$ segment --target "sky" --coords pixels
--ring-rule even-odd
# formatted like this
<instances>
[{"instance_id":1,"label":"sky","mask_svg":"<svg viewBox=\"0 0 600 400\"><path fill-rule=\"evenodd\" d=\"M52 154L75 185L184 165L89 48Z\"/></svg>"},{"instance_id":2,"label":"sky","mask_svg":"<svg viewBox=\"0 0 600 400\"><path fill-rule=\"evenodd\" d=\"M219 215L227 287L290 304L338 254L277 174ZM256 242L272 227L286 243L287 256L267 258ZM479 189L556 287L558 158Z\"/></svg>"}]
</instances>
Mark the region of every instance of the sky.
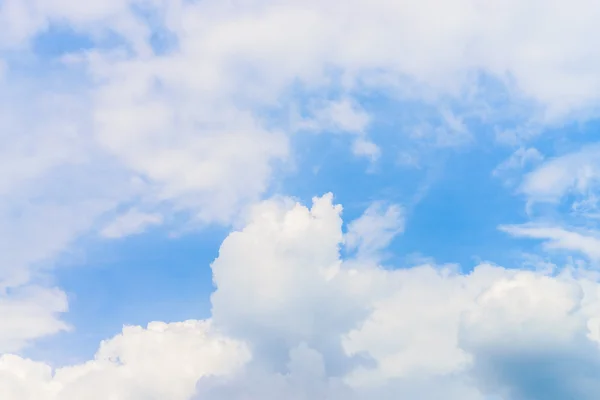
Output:
<instances>
[{"instance_id":1,"label":"sky","mask_svg":"<svg viewBox=\"0 0 600 400\"><path fill-rule=\"evenodd\" d=\"M600 36L598 1L488 0L409 1L395 0L87 0L0 0L0 261L0 398L11 400L306 400L310 399L529 400L597 399L600 365L600 53L593 38Z\"/></svg>"}]
</instances>

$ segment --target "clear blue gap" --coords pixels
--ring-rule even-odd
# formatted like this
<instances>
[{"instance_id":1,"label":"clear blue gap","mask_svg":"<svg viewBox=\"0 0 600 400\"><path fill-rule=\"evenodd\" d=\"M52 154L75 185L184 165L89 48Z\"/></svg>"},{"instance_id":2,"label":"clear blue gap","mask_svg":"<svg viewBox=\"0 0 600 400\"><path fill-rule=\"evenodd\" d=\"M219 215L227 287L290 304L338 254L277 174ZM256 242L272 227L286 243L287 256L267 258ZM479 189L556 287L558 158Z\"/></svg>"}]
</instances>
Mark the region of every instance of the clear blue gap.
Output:
<instances>
[{"instance_id":1,"label":"clear blue gap","mask_svg":"<svg viewBox=\"0 0 600 400\"><path fill-rule=\"evenodd\" d=\"M273 187L271 191L294 195L308 205L313 196L333 191L337 202L344 206L344 219L346 223L360 216L372 201L379 200L398 203L408 208L406 233L395 240L390 249L394 256L387 261L390 265L402 266L404 257L415 253L434 258L439 262L459 263L467 270L479 260L492 260L510 266L521 249L505 234L497 230L498 224L525 218L522 199L516 197L491 175L493 169L511 153L511 149L499 150L494 146L492 128L474 120L466 120L465 124L474 131L476 142L463 148L431 151L416 145L406 132L422 121L429 123L440 117L439 111L429 106L413 102L403 103L375 95L359 98L360 104L375 117L368 136L382 148L382 157L372 167L366 159L356 157L349 152L353 135L325 133L318 134L300 133L292 138L295 163L301 167L288 176L281 176L281 182ZM424 156L425 163L419 170L398 165L398 155L402 149L413 149ZM414 204L415 194L425 186L430 186L424 198ZM507 253L505 245L516 249L513 254Z\"/></svg>"},{"instance_id":2,"label":"clear blue gap","mask_svg":"<svg viewBox=\"0 0 600 400\"><path fill-rule=\"evenodd\" d=\"M32 44L33 51L40 59L51 59L71 53L77 53L94 48L96 44L92 38L85 34L76 31L68 25L53 23L46 30L34 37Z\"/></svg>"},{"instance_id":3,"label":"clear blue gap","mask_svg":"<svg viewBox=\"0 0 600 400\"><path fill-rule=\"evenodd\" d=\"M201 319L210 317L210 294L214 291L210 263L217 257L219 247L227 234L227 229L209 227L181 237L170 238L168 230L158 228L139 235L131 236L118 240L97 239L94 243L85 243L84 258L57 268L55 274L57 286L68 294L70 309L62 318L74 327L73 331L38 340L33 347L26 350L25 355L51 362L55 365L64 365L89 359L93 356L100 342L121 332L123 325L145 325L152 321L176 322L191 319Z\"/></svg>"}]
</instances>

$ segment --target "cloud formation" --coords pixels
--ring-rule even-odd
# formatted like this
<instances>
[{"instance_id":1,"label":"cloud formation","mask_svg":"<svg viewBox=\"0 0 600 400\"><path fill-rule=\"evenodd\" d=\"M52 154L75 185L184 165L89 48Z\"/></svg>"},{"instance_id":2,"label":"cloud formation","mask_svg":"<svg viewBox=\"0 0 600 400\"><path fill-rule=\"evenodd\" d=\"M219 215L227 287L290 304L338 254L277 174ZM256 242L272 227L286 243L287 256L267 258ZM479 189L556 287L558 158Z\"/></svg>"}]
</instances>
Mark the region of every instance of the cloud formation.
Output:
<instances>
[{"instance_id":1,"label":"cloud formation","mask_svg":"<svg viewBox=\"0 0 600 400\"><path fill-rule=\"evenodd\" d=\"M310 209L287 199L271 200L257 206L245 227L227 236L212 267L216 286L211 320L168 324L156 322L146 328L126 327L121 335L102 343L94 361L53 370L47 365L4 355L0 394L12 399L67 399L94 396L119 399L224 399L329 398L333 399L412 398L485 399L487 394L499 394L511 399L564 398L592 398L599 388L594 377L600 369L600 298L600 287L594 277L569 269L557 275L511 269L482 264L466 275L451 266L425 265L393 270L370 264L362 265L339 258L343 239L341 207L332 203L332 195L316 198ZM385 225L374 235L386 233Z\"/></svg>"},{"instance_id":2,"label":"cloud formation","mask_svg":"<svg viewBox=\"0 0 600 400\"><path fill-rule=\"evenodd\" d=\"M193 224L231 224L251 209L248 223L227 237L212 267L215 286L211 320L124 328L124 333L102 344L94 361L53 370L49 365L6 354L0 360L0 398L65 400L82 398L177 399L273 398L431 398L482 399L491 392L513 399L582 398L597 392L598 284L581 270L551 275L483 264L466 274L451 266L425 265L391 271L380 266L386 246L403 230L403 211L398 205L375 204L344 233L340 207L333 205L331 196L318 197L310 209L285 198L262 202L282 164L294 162L293 138L308 131L346 134L352 153L376 162L386 150L371 135L378 114L359 100L370 96L432 107L437 117L410 130L409 139L435 147L458 147L477 139L468 124L475 119L506 132L504 125L517 125L500 139L523 147L499 169L511 170L543 158L525 142L547 125L599 117L600 61L592 38L598 36L600 7L596 1L577 0L548 7L547 1L487 1L467 0L406 2L383 0L319 1L264 1L110 0L79 2L60 0L5 0L0 6L0 170L0 212L0 352L17 352L33 340L70 328L58 318L68 308L65 294L44 280L57 257L82 236L93 231L114 238L137 233L180 212ZM520 190L532 202L558 202L574 194L572 209L589 217L597 209L598 147L594 145L545 162L526 176ZM597 261L598 240L593 231L587 236L555 225L505 226L512 235L546 240L549 247L580 251ZM37 54L37 41L58 29L89 44L50 55ZM420 158L407 151L404 163L421 166ZM348 260L340 257L342 246L352 254Z\"/></svg>"},{"instance_id":3,"label":"cloud formation","mask_svg":"<svg viewBox=\"0 0 600 400\"><path fill-rule=\"evenodd\" d=\"M217 376L233 372L248 359L249 355L244 345L221 336L212 329L209 321L187 321L169 324L158 322L151 323L145 328L132 326L124 328L122 334L102 343L94 359L83 364L65 367L54 370L46 364L8 355L0 356L0 394L7 399L73 400L82 398L93 399L160 399L187 400L194 394L196 381L206 375Z\"/></svg>"},{"instance_id":4,"label":"cloud formation","mask_svg":"<svg viewBox=\"0 0 600 400\"><path fill-rule=\"evenodd\" d=\"M598 191L600 179L600 147L596 144L591 144L580 149L555 158L544 163L525 177L522 187L522 191L532 201L558 202L567 196L572 195L581 198L592 196Z\"/></svg>"},{"instance_id":5,"label":"cloud formation","mask_svg":"<svg viewBox=\"0 0 600 400\"><path fill-rule=\"evenodd\" d=\"M593 43L588 40L598 29L595 21L600 9L593 1L582 0L548 9L541 0L479 3L473 0L413 3L355 0L350 3L278 1L231 3L170 0L127 0L93 1L83 8L61 0L10 1L0 5L2 26L3 91L10 94L21 91L21 101L8 94L3 101L3 118L10 127L6 132L27 132L15 148L3 149L2 166L16 173L0 178L0 189L31 199L56 189L36 188L41 179L69 188L62 194L77 193L73 201L79 204L84 193L91 203L102 199L103 205L83 213L81 226L72 228L55 250L64 249L70 241L93 228L102 214L113 213L117 203L167 204L164 210L189 213L193 221L230 223L241 210L259 199L270 186L276 166L294 160L289 138L297 128L291 115L298 108L314 130L345 130L351 137L353 153L376 160L382 152L367 130L374 117L360 106L360 97L367 93L434 105L462 104L458 111L445 107L439 113L440 125L417 128L415 136L445 146L473 137L464 120L481 119L493 124L514 118L540 122L596 115L600 82ZM26 61L14 55L36 51L36 40L63 31L89 44ZM78 180L63 172L74 164L78 166ZM36 72L30 76L19 72L26 66ZM522 112L514 114L514 104L523 104ZM43 251L40 258L51 259L54 253ZM36 119L27 118L34 105ZM63 82L58 91L53 82ZM443 22L433 15L445 15ZM464 105L475 112L463 112Z\"/></svg>"}]
</instances>

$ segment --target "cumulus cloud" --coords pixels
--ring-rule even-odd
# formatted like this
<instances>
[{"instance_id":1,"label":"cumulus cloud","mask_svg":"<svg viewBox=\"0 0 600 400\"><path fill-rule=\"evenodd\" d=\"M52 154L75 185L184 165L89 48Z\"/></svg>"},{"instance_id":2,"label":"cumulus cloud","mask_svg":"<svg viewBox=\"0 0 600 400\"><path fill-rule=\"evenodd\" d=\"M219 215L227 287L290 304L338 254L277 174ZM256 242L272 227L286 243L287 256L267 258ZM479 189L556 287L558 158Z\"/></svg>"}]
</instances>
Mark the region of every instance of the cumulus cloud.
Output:
<instances>
[{"instance_id":1,"label":"cumulus cloud","mask_svg":"<svg viewBox=\"0 0 600 400\"><path fill-rule=\"evenodd\" d=\"M0 393L3 398L18 400L38 400L115 399L160 399L187 400L194 394L196 382L203 376L216 376L232 373L249 359L248 351L242 343L223 337L213 330L210 321L188 321L169 324L157 322L149 324L147 328L136 326L124 327L122 334L102 343L94 359L82 364L53 369L46 364L11 355L0 356Z\"/></svg>"},{"instance_id":2,"label":"cumulus cloud","mask_svg":"<svg viewBox=\"0 0 600 400\"><path fill-rule=\"evenodd\" d=\"M490 265L479 265L470 274L461 274L455 267L427 265L397 270L385 270L373 265L360 267L350 260L340 260L336 250L342 243L340 210L327 197L316 199L312 209L292 204L265 203L247 227L227 238L213 267L217 289L213 297L213 318L232 335L248 342L253 350L253 359L244 373L228 378L200 382L198 398L242 398L250 392L250 398L379 398L461 398L484 399L487 394L500 394L512 399L536 399L553 390L566 398L593 393L587 371L598 371L599 350L597 341L598 283L591 278L512 270ZM310 354L314 363L312 379L299 390L294 384L298 374L290 366L297 348ZM520 362L531 367L527 379L511 370ZM370 231L372 237L385 237L390 228L381 226ZM541 368L544 364L568 362L569 367ZM265 254L265 261L259 262L252 254ZM368 221L369 211L357 221ZM552 385L542 383L557 378Z\"/></svg>"},{"instance_id":3,"label":"cumulus cloud","mask_svg":"<svg viewBox=\"0 0 600 400\"><path fill-rule=\"evenodd\" d=\"M255 207L246 225L228 236L212 266L216 288L212 298L212 320L168 324L155 322L146 328L126 327L122 334L103 343L93 361L52 370L48 365L5 354L0 362L0 394L10 399L66 399L87 398L144 399L153 398L192 399L362 399L379 398L465 399L482 400L491 393L518 400L545 398L590 398L600 389L594 377L600 370L600 285L592 275L566 270L558 275L481 265L465 275L452 266L425 265L391 271L370 263L361 267L339 257L344 238L341 210L328 195L315 199L311 209L286 199L267 201ZM381 226L370 234L384 238L390 227Z\"/></svg>"},{"instance_id":4,"label":"cumulus cloud","mask_svg":"<svg viewBox=\"0 0 600 400\"><path fill-rule=\"evenodd\" d=\"M597 340L598 284L593 277L575 276L567 271L559 275L506 269L490 265L478 265L472 273L462 274L455 267L427 265L397 270L385 270L378 266L359 267L350 260L340 260L337 252L342 243L340 208L332 204L330 197L318 198L311 209L292 204L265 203L250 224L226 240L213 267L217 289L213 297L213 318L232 335L248 342L253 350L253 358L246 372L227 379L199 383L199 398L243 398L243 393L252 393L251 398L276 398L281 397L316 398L424 398L464 398L483 399L488 394L500 394L512 399L536 399L552 391L565 396L587 398L596 391L589 378L598 369L600 357ZM297 372L290 366L299 347L314 363L312 379L299 390L294 385ZM370 237L387 237L390 227L380 225L370 231ZM520 363L532 367L525 378L511 369ZM265 262L258 262L252 254L266 254ZM558 363L556 368L543 367L545 363ZM369 220L370 211L357 221ZM555 378L551 385L542 383Z\"/></svg>"},{"instance_id":5,"label":"cumulus cloud","mask_svg":"<svg viewBox=\"0 0 600 400\"><path fill-rule=\"evenodd\" d=\"M527 273L520 273L515 279L498 281L476 301L472 310L465 317L460 336L463 347L474 354L473 374L482 387L495 392L509 399L565 399L570 398L593 399L598 388L593 378L600 366L598 355L598 342L594 334L597 330L598 284L584 279L576 280L566 276L555 278Z\"/></svg>"}]
</instances>

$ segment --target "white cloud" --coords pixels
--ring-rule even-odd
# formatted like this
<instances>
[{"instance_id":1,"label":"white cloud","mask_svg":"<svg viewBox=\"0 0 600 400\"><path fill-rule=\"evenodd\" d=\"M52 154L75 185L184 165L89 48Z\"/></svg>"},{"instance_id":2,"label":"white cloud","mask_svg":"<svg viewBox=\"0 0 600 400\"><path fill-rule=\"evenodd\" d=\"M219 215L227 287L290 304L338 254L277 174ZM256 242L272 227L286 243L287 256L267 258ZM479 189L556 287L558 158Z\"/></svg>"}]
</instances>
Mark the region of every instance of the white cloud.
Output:
<instances>
[{"instance_id":1,"label":"white cloud","mask_svg":"<svg viewBox=\"0 0 600 400\"><path fill-rule=\"evenodd\" d=\"M597 103L600 76L597 72L600 59L594 57L593 44L589 39L598 30L595 20L600 8L591 0L583 0L549 9L540 0L497 2L480 4L473 0L454 0L443 5L430 1L414 4L380 1L356 0L349 4L336 2L251 2L240 8L216 3L188 3L173 0L157 2L169 28L178 36L183 57L202 49L204 55L196 82L203 81L239 90L253 98L271 99L284 87L297 80L316 86L331 83L326 71L340 72L342 84L350 88L358 76L363 83L376 81L403 85L402 92L412 94L421 85L431 89L428 94L471 92L473 73L480 71L496 76L521 95L531 98L545 108L548 117L593 109ZM77 26L97 29L100 22L129 36L136 44L144 39L143 31L127 6L139 2L109 2L110 6L92 7L85 13L77 7L54 1L39 10L46 17L71 21ZM35 13L24 10L21 26L36 25ZM227 85L224 73L236 75ZM436 19L433 15L445 15L444 21ZM38 30L43 28L43 19L39 19ZM241 83L238 77L252 77Z\"/></svg>"},{"instance_id":2,"label":"white cloud","mask_svg":"<svg viewBox=\"0 0 600 400\"><path fill-rule=\"evenodd\" d=\"M368 158L372 161L376 161L381 155L381 151L379 147L374 143L368 140L362 139L356 139L353 144L352 149L354 155L360 156L364 156Z\"/></svg>"},{"instance_id":3,"label":"white cloud","mask_svg":"<svg viewBox=\"0 0 600 400\"><path fill-rule=\"evenodd\" d=\"M514 399L531 399L531 383L560 378L562 382L553 386L562 393L592 398L595 390L575 386L587 367L577 363L581 348L587 349L593 372L599 369L600 351L594 338L596 314L600 307L598 282L585 277L573 278L567 273L554 277L544 272L527 272L486 265L477 266L473 272L465 275L450 267L424 266L400 270L385 270L371 264L358 266L356 260L340 261L337 253L341 240L340 208L332 205L330 197L316 199L312 209L288 203L265 203L243 230L230 235L223 245L213 268L217 289L212 299L215 322L233 336L247 341L253 350L253 360L246 373L226 379L200 383L198 398L209 399L241 398L251 392L251 398L276 398L294 396L298 398L397 398L404 395L410 398L464 398L483 399L487 393L510 393ZM496 357L497 351L511 355L518 364L520 351L527 366L536 361L528 356L548 357L548 363L560 362L559 353L564 352L576 366L572 374L556 375L554 370L533 370L527 379L507 373L507 360ZM316 374L299 389L293 383L296 378L289 366L290 354L298 346L309 349L315 360L322 359L322 374ZM370 230L370 237L387 238L389 227ZM541 393L548 388L538 384Z\"/></svg>"},{"instance_id":4,"label":"white cloud","mask_svg":"<svg viewBox=\"0 0 600 400\"><path fill-rule=\"evenodd\" d=\"M312 122L313 129L324 130L331 130L357 134L363 134L369 125L371 118L368 113L359 106L348 99L342 99L337 101L329 101L318 105L318 109L314 111L315 118Z\"/></svg>"},{"instance_id":5,"label":"white cloud","mask_svg":"<svg viewBox=\"0 0 600 400\"><path fill-rule=\"evenodd\" d=\"M123 176L114 174L114 168L107 164L98 165L102 157L93 151L85 131L89 126L86 111L86 98L84 94L74 93L72 85L66 85L59 91L51 90L48 83L37 79L15 78L9 70L9 76L0 83L0 178L0 305L2 317L0 321L0 351L20 351L33 340L67 329L67 325L59 320L60 314L67 311L67 298L60 290L49 287L47 273L57 258L82 234L88 231L102 214L114 207L122 196L128 197L134 190Z\"/></svg>"},{"instance_id":6,"label":"white cloud","mask_svg":"<svg viewBox=\"0 0 600 400\"><path fill-rule=\"evenodd\" d=\"M0 394L10 399L63 400L85 398L143 399L154 398L219 400L224 399L307 399L320 398L365 400L375 398L467 399L482 400L494 392L516 400L547 397L549 389L565 398L593 399L599 388L595 376L600 370L599 328L600 284L590 275L566 272L556 275L507 269L482 264L466 275L450 267L427 265L391 271L372 264L362 266L340 259L339 249L343 242L341 211L329 195L315 200L310 209L285 199L267 201L255 207L245 227L228 235L212 267L217 288L213 296L212 320L125 328L123 334L103 343L94 360L54 371L49 366L5 354L0 362ZM390 227L378 225L382 231L370 230L372 237L386 238Z\"/></svg>"},{"instance_id":7,"label":"white cloud","mask_svg":"<svg viewBox=\"0 0 600 400\"><path fill-rule=\"evenodd\" d=\"M600 368L597 339L590 334L597 330L598 282L581 279L572 279L568 275L555 278L529 273L520 273L517 279L499 281L485 294L478 299L471 312L466 317L460 334L462 347L474 355L473 375L481 387L500 394L503 398L518 399L551 398L570 398L593 399L598 388L593 377Z\"/></svg>"},{"instance_id":8,"label":"white cloud","mask_svg":"<svg viewBox=\"0 0 600 400\"><path fill-rule=\"evenodd\" d=\"M0 294L0 314L2 318L0 322L0 354L22 350L31 340L70 329L67 325L58 319L58 315L67 311L67 300L65 295L61 290L30 286L25 286L13 291L8 295L4 293Z\"/></svg>"},{"instance_id":9,"label":"white cloud","mask_svg":"<svg viewBox=\"0 0 600 400\"><path fill-rule=\"evenodd\" d=\"M580 215L590 220L595 219L597 220L600 219L600 194L592 193L582 199L574 202L571 207L571 209L575 215Z\"/></svg>"},{"instance_id":10,"label":"white cloud","mask_svg":"<svg viewBox=\"0 0 600 400\"><path fill-rule=\"evenodd\" d=\"M572 194L583 196L589 195L591 191L596 190L600 177L600 145L589 145L579 150L553 159L546 162L525 177L521 189L526 196L532 201L538 201L557 202L567 195Z\"/></svg>"},{"instance_id":11,"label":"white cloud","mask_svg":"<svg viewBox=\"0 0 600 400\"><path fill-rule=\"evenodd\" d=\"M136 209L132 209L118 216L100 231L100 233L103 237L110 238L119 238L130 235L143 232L148 227L152 225L157 225L163 223L163 218L161 214L155 213L148 213L142 212Z\"/></svg>"},{"instance_id":12,"label":"white cloud","mask_svg":"<svg viewBox=\"0 0 600 400\"><path fill-rule=\"evenodd\" d=\"M508 225L506 226L501 226L500 229L514 236L546 240L543 247L553 250L563 250L582 253L594 261L600 260L600 239L596 232L581 233L568 230L560 227L537 225Z\"/></svg>"},{"instance_id":13,"label":"white cloud","mask_svg":"<svg viewBox=\"0 0 600 400\"><path fill-rule=\"evenodd\" d=\"M468 101L485 91L472 81L473 72L483 71L507 82L515 98L530 97L554 116L593 108L597 101L600 78L589 39L597 28L595 2L579 0L565 8L547 9L538 1L477 4L472 0L454 0L441 6L436 2L405 3L357 0L349 4L333 2L249 2L242 8L216 2L165 0L147 2L119 0L89 2L85 7L62 0L3 1L0 11L4 48L23 49L53 23L90 37L101 46L77 55L81 63L61 66L30 82L14 81L14 58L6 58L12 89L7 91L3 116L11 127L3 148L3 169L13 172L0 177L0 191L7 193L17 186L60 181L62 177L47 173L85 162L88 168L78 171L79 176L87 174L86 191L94 183L94 197L111 198L103 210L132 197L121 185L134 175L144 179L143 199L148 203L167 202L203 221L229 222L242 209L259 198L270 185L274 164L287 161L290 151L285 116L268 117L273 109L285 112L304 98L339 98L323 109L325 121L338 129L363 132L372 118L360 107L357 94L374 93L433 102L449 96ZM445 127L437 133L439 145L461 143L470 135L462 116L448 111L440 113ZM352 148L356 154L376 158L381 151L373 141L360 132ZM173 48L153 53L149 40L156 31L166 31L173 36ZM67 105L50 85L58 68L61 81L74 92ZM72 231L71 239L90 229L91 222ZM15 132L39 132L14 143ZM34 198L48 189L27 193L20 198ZM15 90L21 91L20 107L13 104ZM446 19L442 22L433 19L432 8ZM85 221L95 220L100 210L86 215ZM109 164L111 173L98 178ZM73 193L83 191L69 183ZM571 66L588 65L586 71ZM120 181L114 190L112 180Z\"/></svg>"},{"instance_id":14,"label":"white cloud","mask_svg":"<svg viewBox=\"0 0 600 400\"><path fill-rule=\"evenodd\" d=\"M554 214L550 214L554 219L563 212L563 206L568 205L568 213L562 218L567 222L536 222L520 225L510 225L499 227L504 231L514 236L543 240L543 247L548 250L556 250L579 253L584 255L594 263L600 260L600 242L595 219L597 215L597 200L600 188L600 147L596 144L589 144L577 150L546 161L524 176L519 190L527 197L528 212L532 215L533 205L548 204L554 207ZM542 214L547 220L549 214ZM541 206L542 212L546 210Z\"/></svg>"},{"instance_id":15,"label":"white cloud","mask_svg":"<svg viewBox=\"0 0 600 400\"><path fill-rule=\"evenodd\" d=\"M351 222L348 226L348 231L345 236L345 245L347 249L358 251L356 257L363 263L367 259L375 257L375 261L379 261L377 258L381 256L380 252L387 248L393 238L404 230L404 213L401 207L397 205L386 205L380 202L375 202L367 208L361 217Z\"/></svg>"},{"instance_id":16,"label":"white cloud","mask_svg":"<svg viewBox=\"0 0 600 400\"><path fill-rule=\"evenodd\" d=\"M293 121L292 126L293 130L302 131L341 133L349 134L354 136L352 147L353 154L366 157L375 162L381 154L381 149L374 143L368 139L367 130L372 118L363 108L348 98L344 98L340 100L319 102L312 106L310 111L311 115L305 118L295 116L298 121Z\"/></svg>"},{"instance_id":17,"label":"white cloud","mask_svg":"<svg viewBox=\"0 0 600 400\"><path fill-rule=\"evenodd\" d=\"M217 288L212 298L214 322L225 327L228 333L248 339L257 347L265 349L265 357L270 358L270 362L284 364L290 346L304 341L311 348L317 344L322 347L343 326L349 328L358 315L363 312L364 305L359 294L354 298L349 298L346 292L346 281L353 279L345 273L339 273L340 263L338 247L342 240L340 207L331 205L331 195L316 200L311 210L299 205L282 203L275 201L265 203L256 209L254 218L242 231L233 233L223 242L218 257L212 265L214 282ZM326 349L340 354L341 349ZM325 351L320 346L316 351Z\"/></svg>"},{"instance_id":18,"label":"white cloud","mask_svg":"<svg viewBox=\"0 0 600 400\"><path fill-rule=\"evenodd\" d=\"M492 175L500 178L504 180L506 184L512 184L516 182L518 177L520 177L524 169L532 165L536 165L543 161L544 157L537 149L520 147L510 157L504 161L493 170Z\"/></svg>"},{"instance_id":19,"label":"white cloud","mask_svg":"<svg viewBox=\"0 0 600 400\"><path fill-rule=\"evenodd\" d=\"M115 156L128 168L145 179L152 190L150 199L172 201L178 208L191 209L201 220L227 222L247 203L256 200L268 185L272 162L286 158L288 150L287 138L283 133L266 129L254 115L219 99L220 95L210 88L211 80L206 81L196 68L190 69L195 63L192 59L176 55L172 59L120 60L104 60L108 63L96 67L108 82L96 92L94 114L96 139L102 148Z\"/></svg>"},{"instance_id":20,"label":"white cloud","mask_svg":"<svg viewBox=\"0 0 600 400\"><path fill-rule=\"evenodd\" d=\"M125 327L122 334L102 343L94 359L86 363L54 369L47 365L11 355L0 356L0 394L2 398L18 400L74 400L84 398L92 400L119 399L137 400L160 399L187 400L194 394L196 382L204 376L216 376L233 373L249 359L249 353L243 344L221 336L213 330L209 321L188 321L169 324L157 322L152 323L145 329L138 326Z\"/></svg>"}]
</instances>

